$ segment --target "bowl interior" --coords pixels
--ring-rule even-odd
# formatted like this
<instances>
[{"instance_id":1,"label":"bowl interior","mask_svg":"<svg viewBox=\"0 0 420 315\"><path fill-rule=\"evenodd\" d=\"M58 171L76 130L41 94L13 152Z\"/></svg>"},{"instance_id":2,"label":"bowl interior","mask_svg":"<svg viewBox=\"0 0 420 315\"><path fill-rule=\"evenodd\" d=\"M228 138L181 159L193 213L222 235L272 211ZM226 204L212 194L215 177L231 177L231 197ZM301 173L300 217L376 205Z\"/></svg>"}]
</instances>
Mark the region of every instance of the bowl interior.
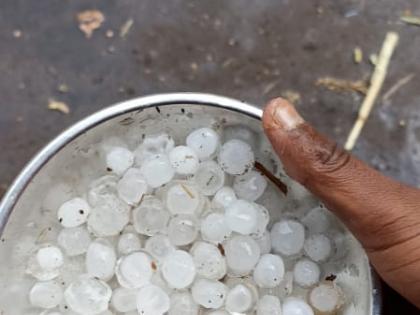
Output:
<instances>
[{"instance_id":1,"label":"bowl interior","mask_svg":"<svg viewBox=\"0 0 420 315\"><path fill-rule=\"evenodd\" d=\"M162 106L137 109L120 115L90 128L59 150L32 179L15 206L3 233L0 245L0 308L4 315L29 314L39 314L39 310L31 309L26 293L35 281L24 273L28 257L38 245L45 243L55 243L57 234L60 228L56 215L56 211L61 203L72 197L85 194L90 182L106 173L104 164L99 163L104 145L118 143L122 138L131 150L141 143L143 135L157 133L164 131L172 135L177 143L182 143L188 133L197 127L210 126L219 132L223 138L241 137L252 144L258 161L273 173L281 178L289 187L288 196L283 196L274 185L270 185L265 194L258 201L269 209L272 222L281 217L300 217L313 207L319 204L308 192L285 175L278 159L271 151L271 147L263 134L259 119L233 110L207 105L170 104ZM337 283L342 287L349 298L342 314L372 314L373 306L371 273L365 254L358 243L334 217L335 227L333 237L340 236L336 252L323 271L323 275L335 274ZM67 270L61 281L67 283L83 266L82 261L75 260L73 265L74 270ZM279 291L274 293L281 296L285 294Z\"/></svg>"}]
</instances>

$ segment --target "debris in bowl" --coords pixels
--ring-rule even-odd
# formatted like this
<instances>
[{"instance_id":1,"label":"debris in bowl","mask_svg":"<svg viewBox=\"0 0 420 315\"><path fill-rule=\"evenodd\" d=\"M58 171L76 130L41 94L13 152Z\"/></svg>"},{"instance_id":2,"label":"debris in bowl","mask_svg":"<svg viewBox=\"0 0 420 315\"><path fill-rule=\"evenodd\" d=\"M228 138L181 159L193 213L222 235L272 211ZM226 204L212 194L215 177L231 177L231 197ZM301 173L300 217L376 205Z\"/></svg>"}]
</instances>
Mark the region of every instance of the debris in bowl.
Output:
<instances>
[{"instance_id":1,"label":"debris in bowl","mask_svg":"<svg viewBox=\"0 0 420 315\"><path fill-rule=\"evenodd\" d=\"M104 174L89 184L88 190L64 202L56 211L56 219L61 227L56 241L40 244L27 261L26 271L35 281L28 293L30 303L47 315L72 314L90 315L121 314L161 315L223 315L230 314L289 315L338 314L343 305L351 300L326 266L332 259L339 245L334 237L331 215L321 206L306 210L305 215L293 217L288 213L280 213L275 219L271 218L262 197L271 186L284 198L295 189L283 183L256 159L252 145L238 138L223 140L217 131L205 126L193 131L179 144L170 134L145 134L140 145L133 150L122 144L105 146L104 154L96 156ZM72 265L77 260L82 262L82 268L76 269Z\"/></svg>"}]
</instances>

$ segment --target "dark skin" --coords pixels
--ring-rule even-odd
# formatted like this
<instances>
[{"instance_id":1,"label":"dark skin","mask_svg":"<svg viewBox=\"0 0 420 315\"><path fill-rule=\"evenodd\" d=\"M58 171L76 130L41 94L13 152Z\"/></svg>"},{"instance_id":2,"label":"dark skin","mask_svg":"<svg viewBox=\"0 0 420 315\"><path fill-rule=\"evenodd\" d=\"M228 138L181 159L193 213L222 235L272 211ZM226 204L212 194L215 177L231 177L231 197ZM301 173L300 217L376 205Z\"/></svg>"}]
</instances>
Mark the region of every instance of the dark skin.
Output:
<instances>
[{"instance_id":1,"label":"dark skin","mask_svg":"<svg viewBox=\"0 0 420 315\"><path fill-rule=\"evenodd\" d=\"M263 125L266 133L272 144L274 149L281 159L287 173L321 199L348 227L362 244L376 270L387 283L420 309L420 190L410 187L386 177L368 166L363 162L354 157L311 127L297 112L291 103L278 97L267 104L263 117Z\"/></svg>"}]
</instances>

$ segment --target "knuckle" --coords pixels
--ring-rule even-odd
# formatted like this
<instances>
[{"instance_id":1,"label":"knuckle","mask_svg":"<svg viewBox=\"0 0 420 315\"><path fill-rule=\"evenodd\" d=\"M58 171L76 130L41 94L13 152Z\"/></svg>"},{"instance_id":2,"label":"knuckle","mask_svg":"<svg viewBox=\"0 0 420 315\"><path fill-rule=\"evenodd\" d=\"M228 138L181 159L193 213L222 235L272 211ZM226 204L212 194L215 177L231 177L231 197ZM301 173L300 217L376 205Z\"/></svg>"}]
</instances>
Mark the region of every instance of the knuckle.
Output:
<instances>
[{"instance_id":1,"label":"knuckle","mask_svg":"<svg viewBox=\"0 0 420 315\"><path fill-rule=\"evenodd\" d=\"M347 167L351 161L351 156L349 152L341 148L335 143L332 143L328 145L318 149L315 154L316 166L320 171L327 174L334 173L343 169Z\"/></svg>"}]
</instances>

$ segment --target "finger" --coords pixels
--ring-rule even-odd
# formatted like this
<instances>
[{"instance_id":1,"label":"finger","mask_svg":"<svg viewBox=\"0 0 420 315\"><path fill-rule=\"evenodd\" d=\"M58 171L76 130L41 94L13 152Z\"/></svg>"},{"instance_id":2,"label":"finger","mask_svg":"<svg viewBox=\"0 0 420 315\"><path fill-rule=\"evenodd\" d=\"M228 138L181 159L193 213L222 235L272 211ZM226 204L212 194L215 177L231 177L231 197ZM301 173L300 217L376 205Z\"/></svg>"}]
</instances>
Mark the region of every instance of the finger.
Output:
<instances>
[{"instance_id":1,"label":"finger","mask_svg":"<svg viewBox=\"0 0 420 315\"><path fill-rule=\"evenodd\" d=\"M420 190L405 186L382 175L342 149L335 143L316 131L299 115L294 107L284 99L278 98L268 103L263 116L263 124L265 131L275 150L281 159L288 174L315 194L333 211L343 220L361 242L369 254L371 259L383 276L393 283L400 291L408 289L394 278L401 276L399 267L405 264L414 269L420 269L420 212L418 208L420 201ZM401 255L405 248L409 248L411 252ZM412 263L417 259L418 263Z\"/></svg>"}]
</instances>

